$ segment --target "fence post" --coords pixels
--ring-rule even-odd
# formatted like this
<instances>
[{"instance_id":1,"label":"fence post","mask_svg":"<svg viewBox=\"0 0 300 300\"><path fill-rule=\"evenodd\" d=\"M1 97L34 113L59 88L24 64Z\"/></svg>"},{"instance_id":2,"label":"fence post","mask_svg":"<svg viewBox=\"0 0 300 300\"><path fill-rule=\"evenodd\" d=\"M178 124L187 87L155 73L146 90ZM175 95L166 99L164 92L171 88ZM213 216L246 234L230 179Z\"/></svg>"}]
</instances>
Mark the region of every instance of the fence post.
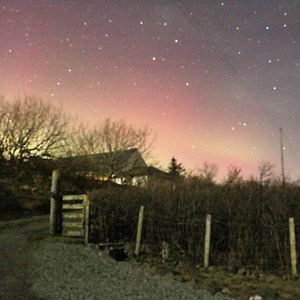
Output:
<instances>
[{"instance_id":1,"label":"fence post","mask_svg":"<svg viewBox=\"0 0 300 300\"><path fill-rule=\"evenodd\" d=\"M142 228L143 222L144 206L141 206L139 211L138 226L137 231L136 240L135 255L137 256L139 255L141 240Z\"/></svg>"},{"instance_id":2,"label":"fence post","mask_svg":"<svg viewBox=\"0 0 300 300\"><path fill-rule=\"evenodd\" d=\"M87 195L85 195L84 198L84 241L85 245L88 245L89 239L89 234L90 218L89 211L90 207L90 203L89 199Z\"/></svg>"},{"instance_id":3,"label":"fence post","mask_svg":"<svg viewBox=\"0 0 300 300\"><path fill-rule=\"evenodd\" d=\"M169 256L169 244L167 242L163 241L162 244L161 254L162 256L162 263L164 263L168 260Z\"/></svg>"},{"instance_id":4,"label":"fence post","mask_svg":"<svg viewBox=\"0 0 300 300\"><path fill-rule=\"evenodd\" d=\"M291 271L293 276L297 276L297 258L296 247L295 228L294 218L290 217L289 220L289 229L290 243L290 247L291 265Z\"/></svg>"},{"instance_id":5,"label":"fence post","mask_svg":"<svg viewBox=\"0 0 300 300\"><path fill-rule=\"evenodd\" d=\"M206 217L206 226L205 231L206 229L205 236L204 254L204 268L208 268L209 264L209 259L210 245L211 227L211 216L209 213Z\"/></svg>"},{"instance_id":6,"label":"fence post","mask_svg":"<svg viewBox=\"0 0 300 300\"><path fill-rule=\"evenodd\" d=\"M53 170L52 175L51 191L50 206L50 225L49 230L51 235L55 235L57 233L58 229L58 225L59 215L58 217L59 211L59 184L60 174L59 170L55 169L57 170Z\"/></svg>"}]
</instances>

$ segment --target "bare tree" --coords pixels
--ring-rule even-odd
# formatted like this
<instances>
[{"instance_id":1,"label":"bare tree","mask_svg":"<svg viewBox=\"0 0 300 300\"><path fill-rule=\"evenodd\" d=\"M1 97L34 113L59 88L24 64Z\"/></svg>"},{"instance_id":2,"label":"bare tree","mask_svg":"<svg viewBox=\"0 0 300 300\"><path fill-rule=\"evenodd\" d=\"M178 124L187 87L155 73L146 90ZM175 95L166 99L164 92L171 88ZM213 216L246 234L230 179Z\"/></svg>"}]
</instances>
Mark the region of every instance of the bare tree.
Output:
<instances>
[{"instance_id":1,"label":"bare tree","mask_svg":"<svg viewBox=\"0 0 300 300\"><path fill-rule=\"evenodd\" d=\"M85 154L108 153L136 148L143 154L148 153L152 146L153 140L151 130L147 127L137 128L132 125L128 124L123 120L114 121L108 118L101 122L100 122L92 128L88 128L82 124L79 125L77 129L76 141L74 141L76 146L74 150L79 154Z\"/></svg>"},{"instance_id":2,"label":"bare tree","mask_svg":"<svg viewBox=\"0 0 300 300\"><path fill-rule=\"evenodd\" d=\"M231 165L228 169L227 178L226 178L224 183L228 185L240 182L242 181L242 174L241 176L242 169L238 167Z\"/></svg>"},{"instance_id":3,"label":"bare tree","mask_svg":"<svg viewBox=\"0 0 300 300\"><path fill-rule=\"evenodd\" d=\"M269 183L274 176L274 165L268 162L261 162L258 168L259 172L259 180L260 184Z\"/></svg>"},{"instance_id":4,"label":"bare tree","mask_svg":"<svg viewBox=\"0 0 300 300\"><path fill-rule=\"evenodd\" d=\"M108 118L91 128L80 124L76 126L76 132L71 138L69 153L70 156L76 156L83 159L77 161L82 165L84 163L88 165L101 164L103 169L105 169L105 174L110 178L117 173L125 173L126 177L134 168L142 166L143 158L137 153L139 152L144 158L149 155L154 140L151 131L148 127L137 128L129 124L122 120L114 121Z\"/></svg>"},{"instance_id":5,"label":"bare tree","mask_svg":"<svg viewBox=\"0 0 300 300\"><path fill-rule=\"evenodd\" d=\"M22 99L18 98L11 102L6 101L2 98L0 105L0 113L1 117L0 124L0 149L2 158L12 160L23 161L31 157L52 157L58 154L62 146L62 142L66 139L69 121L65 114L57 107L38 98L29 96L26 96Z\"/></svg>"},{"instance_id":6,"label":"bare tree","mask_svg":"<svg viewBox=\"0 0 300 300\"><path fill-rule=\"evenodd\" d=\"M201 169L199 170L200 174L200 178L206 181L206 182L213 183L217 175L218 171L218 167L214 164L210 164L206 162L205 161Z\"/></svg>"}]
</instances>

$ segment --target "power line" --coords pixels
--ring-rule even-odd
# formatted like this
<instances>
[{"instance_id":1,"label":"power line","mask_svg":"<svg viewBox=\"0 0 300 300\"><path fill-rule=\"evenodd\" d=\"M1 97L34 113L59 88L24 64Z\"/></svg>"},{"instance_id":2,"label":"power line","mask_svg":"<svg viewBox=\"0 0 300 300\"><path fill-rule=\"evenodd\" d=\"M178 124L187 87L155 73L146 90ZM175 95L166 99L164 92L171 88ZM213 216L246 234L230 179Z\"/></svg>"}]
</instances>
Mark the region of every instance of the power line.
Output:
<instances>
[{"instance_id":1,"label":"power line","mask_svg":"<svg viewBox=\"0 0 300 300\"><path fill-rule=\"evenodd\" d=\"M280 128L280 146L281 150L280 148L281 158L281 168L282 180L282 184L284 188L285 185L285 175L284 158L284 154L283 137L283 130L281 126Z\"/></svg>"},{"instance_id":2,"label":"power line","mask_svg":"<svg viewBox=\"0 0 300 300\"><path fill-rule=\"evenodd\" d=\"M217 55L217 56L235 79L240 82L242 86L251 98L255 99L257 103L261 107L263 111L269 118L277 128L281 127L274 118L274 117L263 104L261 96L255 93L252 89L247 83L243 77L227 57L225 53L220 48L218 44L211 38L209 33L205 29L202 25L200 21L195 18L192 14L188 12L182 0L177 0L176 2L177 6L181 12L185 17L190 24L211 44L211 48ZM293 156L295 160L296 157L289 142L287 138L283 135L287 141L289 145Z\"/></svg>"},{"instance_id":3,"label":"power line","mask_svg":"<svg viewBox=\"0 0 300 300\"><path fill-rule=\"evenodd\" d=\"M262 108L265 114L270 118L277 128L281 127L270 113L266 107L261 103L261 97L254 92L244 79L239 72L230 61L227 57L225 53L221 50L218 44L211 38L209 33L205 29L202 25L200 21L196 19L193 15L188 12L182 0L177 0L176 2L177 6L181 12L186 18L191 25L203 36L205 37L207 41L211 44L211 49L216 53L218 57L234 78L239 81L241 85L251 98L256 100L256 101Z\"/></svg>"}]
</instances>

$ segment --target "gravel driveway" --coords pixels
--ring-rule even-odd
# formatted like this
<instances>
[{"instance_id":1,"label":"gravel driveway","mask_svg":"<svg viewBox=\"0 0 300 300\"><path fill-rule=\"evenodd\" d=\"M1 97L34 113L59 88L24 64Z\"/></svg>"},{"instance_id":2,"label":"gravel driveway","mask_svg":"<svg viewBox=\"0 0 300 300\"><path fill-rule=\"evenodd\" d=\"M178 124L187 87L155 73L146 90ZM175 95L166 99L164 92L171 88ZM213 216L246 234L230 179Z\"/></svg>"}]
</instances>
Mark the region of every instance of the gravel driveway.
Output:
<instances>
[{"instance_id":1,"label":"gravel driveway","mask_svg":"<svg viewBox=\"0 0 300 300\"><path fill-rule=\"evenodd\" d=\"M177 282L173 280L158 276L153 276L145 274L142 270L125 262L116 262L105 253L79 245L62 243L47 244L34 253L32 274L34 283L32 287L34 292L39 296L46 299L101 299L105 300L132 299L151 299L155 300L168 299L225 299L210 296L206 296L200 291L192 288L190 285Z\"/></svg>"},{"instance_id":2,"label":"gravel driveway","mask_svg":"<svg viewBox=\"0 0 300 300\"><path fill-rule=\"evenodd\" d=\"M206 300L229 299L224 297L215 297L207 295L187 284L177 282L167 277L153 276L146 274L140 269L125 262L116 262L105 253L82 245L58 242L33 242L32 236L37 235L48 229L47 223L43 222L27 225L22 228L9 229L0 231L0 269L1 273L0 288L0 299L101 299L105 300L132 299L161 299L201 299Z\"/></svg>"}]
</instances>

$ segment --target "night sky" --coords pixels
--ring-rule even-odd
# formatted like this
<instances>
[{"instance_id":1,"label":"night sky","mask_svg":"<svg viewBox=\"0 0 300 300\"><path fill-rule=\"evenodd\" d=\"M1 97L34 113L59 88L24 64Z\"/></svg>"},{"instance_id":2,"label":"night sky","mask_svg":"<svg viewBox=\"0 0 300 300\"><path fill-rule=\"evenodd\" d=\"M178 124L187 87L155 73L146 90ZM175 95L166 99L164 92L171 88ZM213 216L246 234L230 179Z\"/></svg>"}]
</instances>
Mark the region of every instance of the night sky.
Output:
<instances>
[{"instance_id":1,"label":"night sky","mask_svg":"<svg viewBox=\"0 0 300 300\"><path fill-rule=\"evenodd\" d=\"M65 111L91 124L108 117L115 119L121 118L134 125L149 125L157 135L153 155L162 167L166 167L173 155L189 170L196 170L205 161L219 165L219 174L224 174L229 164L241 167L244 175L257 174L257 167L262 160L274 163L279 173L280 167L279 127L283 127L287 174L295 179L300 178L300 82L300 0L203 1L99 0L92 1L0 0L0 94L11 100L14 96L35 95L62 106Z\"/></svg>"}]
</instances>

